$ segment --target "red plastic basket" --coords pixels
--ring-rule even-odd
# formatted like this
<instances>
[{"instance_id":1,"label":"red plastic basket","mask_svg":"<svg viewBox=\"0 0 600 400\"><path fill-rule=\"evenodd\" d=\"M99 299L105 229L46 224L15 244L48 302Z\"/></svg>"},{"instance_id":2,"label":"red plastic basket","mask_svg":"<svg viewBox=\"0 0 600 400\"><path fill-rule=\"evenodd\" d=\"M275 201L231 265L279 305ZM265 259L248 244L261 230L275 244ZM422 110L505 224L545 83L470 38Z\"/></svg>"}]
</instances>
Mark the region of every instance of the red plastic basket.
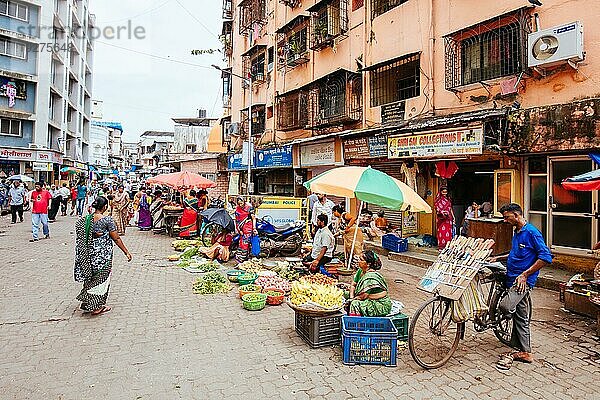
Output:
<instances>
[{"instance_id":1,"label":"red plastic basket","mask_svg":"<svg viewBox=\"0 0 600 400\"><path fill-rule=\"evenodd\" d=\"M275 288L265 288L264 290L263 288L263 293L267 293L269 291L275 291L281 294L278 296L273 296L267 295L267 298L266 303L270 305L279 305L283 303L285 299L285 293L283 290Z\"/></svg>"}]
</instances>

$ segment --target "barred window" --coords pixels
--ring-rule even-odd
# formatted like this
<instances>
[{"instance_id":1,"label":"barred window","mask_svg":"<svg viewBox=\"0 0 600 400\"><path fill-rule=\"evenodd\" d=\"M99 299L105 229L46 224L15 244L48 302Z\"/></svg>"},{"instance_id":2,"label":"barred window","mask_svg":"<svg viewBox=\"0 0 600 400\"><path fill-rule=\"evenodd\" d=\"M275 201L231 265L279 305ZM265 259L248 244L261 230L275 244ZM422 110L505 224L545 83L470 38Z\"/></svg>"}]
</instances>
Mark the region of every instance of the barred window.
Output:
<instances>
[{"instance_id":1,"label":"barred window","mask_svg":"<svg viewBox=\"0 0 600 400\"><path fill-rule=\"evenodd\" d=\"M265 52L261 52L255 57L251 59L251 73L252 81L260 82L264 80L265 64Z\"/></svg>"},{"instance_id":2,"label":"barred window","mask_svg":"<svg viewBox=\"0 0 600 400\"><path fill-rule=\"evenodd\" d=\"M222 73L223 95L223 106L225 107L229 107L231 103L232 89L232 80L231 69L228 69Z\"/></svg>"},{"instance_id":3,"label":"barred window","mask_svg":"<svg viewBox=\"0 0 600 400\"><path fill-rule=\"evenodd\" d=\"M301 30L291 34L288 40L289 52L288 50L287 63L289 64L293 62L296 58L306 53L308 49L307 44L307 27Z\"/></svg>"},{"instance_id":4,"label":"barred window","mask_svg":"<svg viewBox=\"0 0 600 400\"><path fill-rule=\"evenodd\" d=\"M223 0L222 17L224 19L232 19L233 17L233 0Z\"/></svg>"},{"instance_id":5,"label":"barred window","mask_svg":"<svg viewBox=\"0 0 600 400\"><path fill-rule=\"evenodd\" d=\"M249 124L248 115L248 110L247 108L240 111L241 117L242 130L241 134L246 136L251 128L252 136L261 136L265 132L266 124L266 107L263 105L254 105L252 108L252 124L250 128Z\"/></svg>"},{"instance_id":6,"label":"barred window","mask_svg":"<svg viewBox=\"0 0 600 400\"><path fill-rule=\"evenodd\" d=\"M460 42L461 56L462 84L464 85L500 77L517 73L520 71L520 63L523 49L520 44L519 24L513 23L464 40Z\"/></svg>"},{"instance_id":7,"label":"barred window","mask_svg":"<svg viewBox=\"0 0 600 400\"><path fill-rule=\"evenodd\" d=\"M310 48L313 50L320 50L326 47L333 45L334 39L344 34L348 31L348 0L332 0L334 1L318 3L314 6L308 9L312 14L311 21L311 41Z\"/></svg>"},{"instance_id":8,"label":"barred window","mask_svg":"<svg viewBox=\"0 0 600 400\"><path fill-rule=\"evenodd\" d=\"M261 26L265 23L266 17L266 0L242 0L239 5L239 33L243 35L247 35L254 30L257 25Z\"/></svg>"},{"instance_id":9,"label":"barred window","mask_svg":"<svg viewBox=\"0 0 600 400\"><path fill-rule=\"evenodd\" d=\"M409 0L371 0L371 19L373 19L380 15L385 13L390 10L408 1Z\"/></svg>"},{"instance_id":10,"label":"barred window","mask_svg":"<svg viewBox=\"0 0 600 400\"><path fill-rule=\"evenodd\" d=\"M420 96L420 60L419 55L410 55L379 66L367 68L370 72L370 91L371 106L374 107L415 97Z\"/></svg>"},{"instance_id":11,"label":"barred window","mask_svg":"<svg viewBox=\"0 0 600 400\"><path fill-rule=\"evenodd\" d=\"M298 91L293 93L287 94L279 97L277 105L277 125L279 130L284 130L301 129L305 128L308 122L308 97L306 91Z\"/></svg>"}]
</instances>

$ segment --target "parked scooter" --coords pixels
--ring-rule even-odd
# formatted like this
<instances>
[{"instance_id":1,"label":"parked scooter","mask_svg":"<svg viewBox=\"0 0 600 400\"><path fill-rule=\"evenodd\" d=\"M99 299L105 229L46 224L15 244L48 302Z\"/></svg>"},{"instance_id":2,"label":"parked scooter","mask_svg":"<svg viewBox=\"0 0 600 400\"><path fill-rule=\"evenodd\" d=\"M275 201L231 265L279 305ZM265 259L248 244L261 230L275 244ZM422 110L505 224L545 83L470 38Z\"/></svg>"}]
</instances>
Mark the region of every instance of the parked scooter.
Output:
<instances>
[{"instance_id":1,"label":"parked scooter","mask_svg":"<svg viewBox=\"0 0 600 400\"><path fill-rule=\"evenodd\" d=\"M296 256L301 252L303 240L303 235L306 225L304 221L298 221L284 225L278 226L272 224L264 219L257 219L256 226L260 240L260 246L261 248L260 257L270 257L279 255L284 256ZM234 250L238 247L240 235L235 235L230 250Z\"/></svg>"}]
</instances>

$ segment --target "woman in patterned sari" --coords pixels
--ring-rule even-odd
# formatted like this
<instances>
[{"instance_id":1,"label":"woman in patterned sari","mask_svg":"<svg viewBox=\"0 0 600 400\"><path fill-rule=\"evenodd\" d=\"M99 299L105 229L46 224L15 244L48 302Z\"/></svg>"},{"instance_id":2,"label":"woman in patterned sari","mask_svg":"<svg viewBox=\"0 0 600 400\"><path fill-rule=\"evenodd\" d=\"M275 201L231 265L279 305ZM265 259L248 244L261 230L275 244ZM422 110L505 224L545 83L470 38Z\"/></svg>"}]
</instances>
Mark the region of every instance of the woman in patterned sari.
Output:
<instances>
[{"instance_id":1,"label":"woman in patterned sari","mask_svg":"<svg viewBox=\"0 0 600 400\"><path fill-rule=\"evenodd\" d=\"M187 238L195 236L198 234L198 200L196 197L196 190L191 190L188 197L184 198L184 211L180 219L179 225L181 230L179 237L183 238Z\"/></svg>"},{"instance_id":2,"label":"woman in patterned sari","mask_svg":"<svg viewBox=\"0 0 600 400\"><path fill-rule=\"evenodd\" d=\"M128 194L124 190L124 186L119 184L118 191L114 195L111 204L112 210L111 215L116 225L117 233L121 236L125 235L126 228L129 222L129 208L130 200Z\"/></svg>"},{"instance_id":3,"label":"woman in patterned sari","mask_svg":"<svg viewBox=\"0 0 600 400\"><path fill-rule=\"evenodd\" d=\"M244 198L240 196L237 199L237 206L235 210L236 230L239 235L239 246L236 255L236 260L239 262L244 262L249 258L251 237L253 233L257 235L256 226L256 222L253 213L252 205L245 202Z\"/></svg>"},{"instance_id":4,"label":"woman in patterned sari","mask_svg":"<svg viewBox=\"0 0 600 400\"><path fill-rule=\"evenodd\" d=\"M451 200L448 197L448 190L446 186L441 186L434 204L436 215L437 233L438 247L440 250L445 248L447 243L452 240L453 234L454 217Z\"/></svg>"},{"instance_id":5,"label":"woman in patterned sari","mask_svg":"<svg viewBox=\"0 0 600 400\"><path fill-rule=\"evenodd\" d=\"M151 196L147 194L145 188L141 188L139 195L139 205L138 228L143 231L151 230L152 226L152 219L150 211L150 206L152 202Z\"/></svg>"},{"instance_id":6,"label":"woman in patterned sari","mask_svg":"<svg viewBox=\"0 0 600 400\"><path fill-rule=\"evenodd\" d=\"M96 198L92 205L95 213L80 218L76 224L76 250L74 270L74 277L76 282L83 282L83 287L76 299L82 302L81 309L85 312L89 312L93 315L98 315L112 310L106 305L110 284L110 279L112 267L113 249L113 241L123 252L129 261L133 260L131 255L122 241L112 218L103 214L108 208L108 200L101 196Z\"/></svg>"},{"instance_id":7,"label":"woman in patterned sari","mask_svg":"<svg viewBox=\"0 0 600 400\"><path fill-rule=\"evenodd\" d=\"M164 224L164 220L163 209L165 202L162 197L162 191L158 189L154 193L154 199L150 207L150 211L152 218L152 226L154 234L160 234L165 231Z\"/></svg>"},{"instance_id":8,"label":"woman in patterned sari","mask_svg":"<svg viewBox=\"0 0 600 400\"><path fill-rule=\"evenodd\" d=\"M391 310L391 300L388 293L388 287L386 282L382 275L378 272L382 266L382 262L373 251L369 250L362 253L358 263L359 269L356 274L350 290L350 297L351 301L350 306L349 315L372 317L382 317L388 315Z\"/></svg>"}]
</instances>

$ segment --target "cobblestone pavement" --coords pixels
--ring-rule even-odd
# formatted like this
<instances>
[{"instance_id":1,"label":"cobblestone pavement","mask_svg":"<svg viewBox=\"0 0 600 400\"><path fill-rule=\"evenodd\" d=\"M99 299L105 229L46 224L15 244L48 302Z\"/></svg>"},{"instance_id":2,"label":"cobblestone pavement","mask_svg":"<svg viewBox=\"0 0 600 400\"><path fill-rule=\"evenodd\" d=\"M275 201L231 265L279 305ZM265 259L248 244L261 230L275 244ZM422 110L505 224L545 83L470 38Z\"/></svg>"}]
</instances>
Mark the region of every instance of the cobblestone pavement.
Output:
<instances>
[{"instance_id":1,"label":"cobblestone pavement","mask_svg":"<svg viewBox=\"0 0 600 400\"><path fill-rule=\"evenodd\" d=\"M169 239L131 229L124 239L134 255L134 261L128 265L117 249L109 304L114 307L110 313L97 317L82 316L74 299L81 287L72 280L73 218L65 218L51 225L51 238L30 245L28 215L25 224L9 225L5 216L0 219L0 310L0 396L4 399L179 399L263 398L298 399L472 398L481 399L527 398L544 399L592 398L600 393L600 347L593 322L560 312L555 293L536 289L534 299L533 345L537 361L531 365L517 364L506 374L498 373L493 367L498 355L506 350L491 333L475 334L471 328L452 360L439 370L424 371L415 364L406 348L400 352L397 367L359 366L351 367L342 365L340 348L310 349L293 331L293 313L287 306L273 307L254 313L243 310L235 292L217 297L192 295L191 288L194 276L167 263L164 259L171 252ZM423 269L387 261L383 267L395 297L405 302L409 316L427 296L415 289L415 282Z\"/></svg>"}]
</instances>

